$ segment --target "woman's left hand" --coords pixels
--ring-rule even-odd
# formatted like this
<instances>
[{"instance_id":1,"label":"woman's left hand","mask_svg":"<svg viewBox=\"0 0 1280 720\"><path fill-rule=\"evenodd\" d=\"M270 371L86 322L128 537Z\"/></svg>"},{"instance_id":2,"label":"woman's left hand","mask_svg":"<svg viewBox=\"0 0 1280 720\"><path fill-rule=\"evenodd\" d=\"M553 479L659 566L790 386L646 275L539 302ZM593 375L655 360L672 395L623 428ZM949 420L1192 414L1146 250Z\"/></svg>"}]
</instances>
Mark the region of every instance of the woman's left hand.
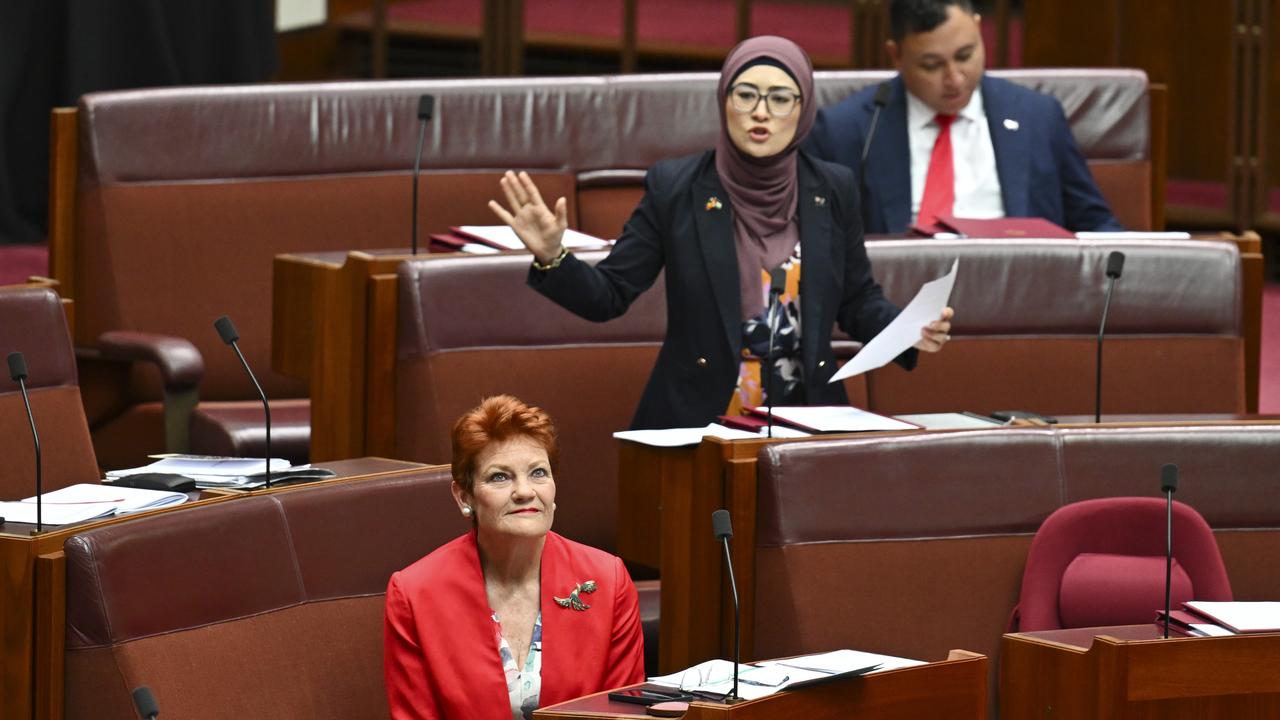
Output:
<instances>
[{"instance_id":1,"label":"woman's left hand","mask_svg":"<svg viewBox=\"0 0 1280 720\"><path fill-rule=\"evenodd\" d=\"M951 322L954 312L952 308L945 307L939 319L931 322L922 328L921 339L913 346L917 349L928 352L939 352L945 344L950 341Z\"/></svg>"}]
</instances>

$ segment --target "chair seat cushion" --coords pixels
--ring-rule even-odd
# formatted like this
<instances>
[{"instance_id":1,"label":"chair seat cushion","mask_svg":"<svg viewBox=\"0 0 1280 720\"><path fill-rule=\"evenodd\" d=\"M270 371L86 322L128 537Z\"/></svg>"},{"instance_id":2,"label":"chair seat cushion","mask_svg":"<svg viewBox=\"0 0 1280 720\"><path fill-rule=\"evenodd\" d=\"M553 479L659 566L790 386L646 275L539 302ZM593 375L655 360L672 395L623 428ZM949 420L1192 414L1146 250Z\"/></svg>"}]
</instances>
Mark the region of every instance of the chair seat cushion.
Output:
<instances>
[{"instance_id":1,"label":"chair seat cushion","mask_svg":"<svg viewBox=\"0 0 1280 720\"><path fill-rule=\"evenodd\" d=\"M1060 620L1064 628L1090 627L1147 623L1154 621L1156 612L1164 607L1164 595L1166 562L1164 556L1141 556L1089 553L1082 553L1073 559L1063 574L1059 597ZM1192 581L1175 558L1172 567L1170 601L1172 607L1180 607L1183 602L1195 599Z\"/></svg>"},{"instance_id":2,"label":"chair seat cushion","mask_svg":"<svg viewBox=\"0 0 1280 720\"><path fill-rule=\"evenodd\" d=\"M235 401L231 402L201 402L192 414L190 429L191 452L199 454L245 457L264 456L266 449L266 437L262 404L258 401ZM271 456L288 459L295 464L308 463L310 428L310 404L308 399L271 400L272 432Z\"/></svg>"}]
</instances>

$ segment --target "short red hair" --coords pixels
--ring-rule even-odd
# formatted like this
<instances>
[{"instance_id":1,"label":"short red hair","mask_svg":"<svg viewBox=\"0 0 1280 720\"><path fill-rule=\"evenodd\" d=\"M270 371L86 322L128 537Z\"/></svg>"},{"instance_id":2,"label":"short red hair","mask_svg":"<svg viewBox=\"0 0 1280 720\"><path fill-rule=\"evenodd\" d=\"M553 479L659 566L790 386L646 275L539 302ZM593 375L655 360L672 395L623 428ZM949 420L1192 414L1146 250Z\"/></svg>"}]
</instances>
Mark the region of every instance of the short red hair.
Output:
<instances>
[{"instance_id":1,"label":"short red hair","mask_svg":"<svg viewBox=\"0 0 1280 720\"><path fill-rule=\"evenodd\" d=\"M520 436L526 436L539 443L546 451L553 475L558 465L558 446L556 430L550 418L541 408L527 405L511 395L499 395L486 398L476 407L461 416L455 423L452 430L452 477L468 493L473 492L476 457L488 444Z\"/></svg>"}]
</instances>

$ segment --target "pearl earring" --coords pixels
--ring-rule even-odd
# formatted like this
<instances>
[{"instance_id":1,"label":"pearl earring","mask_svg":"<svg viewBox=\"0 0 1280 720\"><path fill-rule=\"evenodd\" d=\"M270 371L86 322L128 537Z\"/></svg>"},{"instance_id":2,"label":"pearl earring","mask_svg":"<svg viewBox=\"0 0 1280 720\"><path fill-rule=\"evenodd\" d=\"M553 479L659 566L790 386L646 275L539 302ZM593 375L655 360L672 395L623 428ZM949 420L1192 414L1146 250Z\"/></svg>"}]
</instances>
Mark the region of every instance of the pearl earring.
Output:
<instances>
[{"instance_id":1,"label":"pearl earring","mask_svg":"<svg viewBox=\"0 0 1280 720\"><path fill-rule=\"evenodd\" d=\"M473 515L473 509L468 505L464 505L461 510L462 515L468 518Z\"/></svg>"},{"instance_id":2,"label":"pearl earring","mask_svg":"<svg viewBox=\"0 0 1280 720\"><path fill-rule=\"evenodd\" d=\"M556 510L557 506L555 502L553 501L551 508L551 510L554 512Z\"/></svg>"}]
</instances>

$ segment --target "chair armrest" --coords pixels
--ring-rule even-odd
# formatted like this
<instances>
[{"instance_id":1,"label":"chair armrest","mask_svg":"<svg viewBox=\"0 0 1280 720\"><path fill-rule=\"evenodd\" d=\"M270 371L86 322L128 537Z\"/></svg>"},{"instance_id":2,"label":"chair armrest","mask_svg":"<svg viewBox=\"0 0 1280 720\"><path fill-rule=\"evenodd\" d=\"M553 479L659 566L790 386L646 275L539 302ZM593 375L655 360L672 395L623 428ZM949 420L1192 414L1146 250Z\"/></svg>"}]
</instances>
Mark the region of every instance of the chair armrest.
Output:
<instances>
[{"instance_id":1,"label":"chair armrest","mask_svg":"<svg viewBox=\"0 0 1280 720\"><path fill-rule=\"evenodd\" d=\"M166 393L187 391L199 385L204 369L202 356L196 347L186 339L158 334L130 331L108 331L99 336L95 347L97 354L104 359L123 362L148 362L154 364L159 370Z\"/></svg>"}]
</instances>

